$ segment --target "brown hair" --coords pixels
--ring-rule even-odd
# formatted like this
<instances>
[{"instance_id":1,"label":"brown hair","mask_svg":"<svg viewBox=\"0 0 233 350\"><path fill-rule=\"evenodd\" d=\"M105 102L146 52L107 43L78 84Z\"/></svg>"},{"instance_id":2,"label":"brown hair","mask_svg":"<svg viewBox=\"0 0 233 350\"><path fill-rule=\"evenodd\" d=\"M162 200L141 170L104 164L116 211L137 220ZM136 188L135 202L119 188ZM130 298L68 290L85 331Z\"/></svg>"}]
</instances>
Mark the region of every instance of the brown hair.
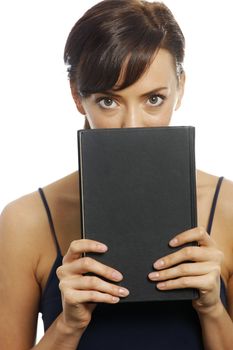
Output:
<instances>
[{"instance_id":1,"label":"brown hair","mask_svg":"<svg viewBox=\"0 0 233 350\"><path fill-rule=\"evenodd\" d=\"M64 60L68 67L68 76L72 84L75 84L78 93L82 96L86 97L93 93L110 90L119 90L128 87L138 80L149 65L156 51L160 48L167 49L173 57L177 75L182 72L182 65L184 57L184 50L185 42L184 37L180 28L169 9L161 2L151 2L136 0L105 0L100 2L88 10L77 22L72 29L67 40L64 52ZM123 77L120 85L116 85L122 72L122 66L124 62L127 62Z\"/></svg>"}]
</instances>

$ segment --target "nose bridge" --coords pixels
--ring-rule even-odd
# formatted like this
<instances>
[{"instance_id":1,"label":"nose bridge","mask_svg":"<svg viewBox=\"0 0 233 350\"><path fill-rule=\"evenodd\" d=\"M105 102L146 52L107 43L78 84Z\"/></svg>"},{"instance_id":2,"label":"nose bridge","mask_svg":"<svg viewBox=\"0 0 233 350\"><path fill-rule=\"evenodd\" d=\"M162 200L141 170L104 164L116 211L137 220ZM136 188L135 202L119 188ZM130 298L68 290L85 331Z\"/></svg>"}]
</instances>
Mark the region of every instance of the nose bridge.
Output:
<instances>
[{"instance_id":1,"label":"nose bridge","mask_svg":"<svg viewBox=\"0 0 233 350\"><path fill-rule=\"evenodd\" d=\"M125 109L125 114L123 117L123 123L122 127L126 127L124 128L131 127L139 127L143 126L142 123L142 113L140 110L139 106L136 105L136 103L130 103L132 104L128 104L126 110Z\"/></svg>"}]
</instances>

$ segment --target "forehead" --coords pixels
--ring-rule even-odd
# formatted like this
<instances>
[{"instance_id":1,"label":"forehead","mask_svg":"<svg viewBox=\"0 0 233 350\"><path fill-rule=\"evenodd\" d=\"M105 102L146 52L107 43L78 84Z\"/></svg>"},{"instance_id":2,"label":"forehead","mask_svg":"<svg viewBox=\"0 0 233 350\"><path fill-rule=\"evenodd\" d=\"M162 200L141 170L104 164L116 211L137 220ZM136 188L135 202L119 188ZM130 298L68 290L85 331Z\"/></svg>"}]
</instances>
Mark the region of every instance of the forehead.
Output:
<instances>
[{"instance_id":1,"label":"forehead","mask_svg":"<svg viewBox=\"0 0 233 350\"><path fill-rule=\"evenodd\" d=\"M139 79L139 80L124 90L127 90L133 88L138 88L141 90L148 89L148 92L151 87L155 89L163 86L167 86L169 87L177 83L177 79L174 60L173 56L165 49L159 49L153 58L149 66ZM124 78L124 72L127 65L127 60L122 68L122 70L118 81L115 87L120 84Z\"/></svg>"},{"instance_id":2,"label":"forehead","mask_svg":"<svg viewBox=\"0 0 233 350\"><path fill-rule=\"evenodd\" d=\"M172 56L168 51L164 49L160 49L154 57L150 65L145 72L141 77L139 80L146 82L146 81L150 82L152 81L160 83L165 82L163 83L168 83L176 79L176 74L174 60Z\"/></svg>"}]
</instances>

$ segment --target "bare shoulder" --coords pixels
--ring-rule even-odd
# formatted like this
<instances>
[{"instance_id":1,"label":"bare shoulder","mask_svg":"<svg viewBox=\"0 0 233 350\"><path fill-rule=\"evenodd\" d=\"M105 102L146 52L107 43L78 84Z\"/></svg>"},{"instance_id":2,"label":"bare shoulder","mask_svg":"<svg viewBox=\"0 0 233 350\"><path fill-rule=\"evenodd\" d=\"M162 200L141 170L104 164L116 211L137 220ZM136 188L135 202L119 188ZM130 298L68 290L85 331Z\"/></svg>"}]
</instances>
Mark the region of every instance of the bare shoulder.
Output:
<instances>
[{"instance_id":1,"label":"bare shoulder","mask_svg":"<svg viewBox=\"0 0 233 350\"><path fill-rule=\"evenodd\" d=\"M1 214L0 221L0 242L1 248L12 252L17 250L22 259L30 263L33 270L39 279L44 279L43 275L47 265L49 269L51 263L56 256L56 250L50 228L46 211L39 193L40 192L36 191L17 199L6 206ZM73 236L78 237L79 225L79 202L77 172L44 187L43 191L46 197L52 216L53 221L59 241L60 241L62 250L67 248Z\"/></svg>"},{"instance_id":2,"label":"bare shoulder","mask_svg":"<svg viewBox=\"0 0 233 350\"><path fill-rule=\"evenodd\" d=\"M219 192L217 203L217 211L223 215L224 219L228 218L229 220L233 220L233 209L232 205L233 197L233 181L227 178L223 178ZM206 200L212 203L213 199L220 177L215 175L209 174L202 171L197 171L197 191L198 199L206 198Z\"/></svg>"},{"instance_id":3,"label":"bare shoulder","mask_svg":"<svg viewBox=\"0 0 233 350\"><path fill-rule=\"evenodd\" d=\"M39 236L37 233L41 231L42 221L42 214L41 207L38 195L36 192L29 194L24 196L8 204L3 210L0 217L0 237L1 247L7 247L13 249L19 249L23 247L24 254L28 251L28 253L35 257L34 247L37 245ZM30 246L30 250L24 248Z\"/></svg>"},{"instance_id":4,"label":"bare shoulder","mask_svg":"<svg viewBox=\"0 0 233 350\"><path fill-rule=\"evenodd\" d=\"M232 226L233 222L233 180L224 177L220 187L217 201L216 212L217 218L219 223L224 230L225 231L230 229L233 238ZM214 194L220 177L216 176L202 172L202 185L204 189L210 193L212 193L212 198Z\"/></svg>"}]
</instances>

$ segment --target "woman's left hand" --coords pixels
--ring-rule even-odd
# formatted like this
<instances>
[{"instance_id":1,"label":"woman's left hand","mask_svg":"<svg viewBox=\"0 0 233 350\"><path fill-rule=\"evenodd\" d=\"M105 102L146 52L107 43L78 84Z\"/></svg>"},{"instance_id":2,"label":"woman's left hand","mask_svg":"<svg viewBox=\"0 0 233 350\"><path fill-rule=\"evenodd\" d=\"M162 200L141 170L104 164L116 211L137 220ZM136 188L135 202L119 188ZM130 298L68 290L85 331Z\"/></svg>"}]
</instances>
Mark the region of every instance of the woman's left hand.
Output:
<instances>
[{"instance_id":1,"label":"woman's left hand","mask_svg":"<svg viewBox=\"0 0 233 350\"><path fill-rule=\"evenodd\" d=\"M220 296L220 281L221 265L223 258L223 254L217 247L214 241L202 227L196 227L196 228L189 230L175 236L168 244L172 247L177 247L181 246L181 249L156 261L153 265L156 271L149 274L150 280L158 282L157 287L160 290L165 290L187 288L195 288L199 290L199 295L198 299L193 300L193 305L196 310L201 313L216 307L221 303ZM193 242L195 241L199 244L196 246L190 246L182 247L184 244Z\"/></svg>"}]
</instances>

